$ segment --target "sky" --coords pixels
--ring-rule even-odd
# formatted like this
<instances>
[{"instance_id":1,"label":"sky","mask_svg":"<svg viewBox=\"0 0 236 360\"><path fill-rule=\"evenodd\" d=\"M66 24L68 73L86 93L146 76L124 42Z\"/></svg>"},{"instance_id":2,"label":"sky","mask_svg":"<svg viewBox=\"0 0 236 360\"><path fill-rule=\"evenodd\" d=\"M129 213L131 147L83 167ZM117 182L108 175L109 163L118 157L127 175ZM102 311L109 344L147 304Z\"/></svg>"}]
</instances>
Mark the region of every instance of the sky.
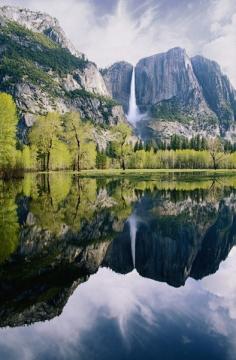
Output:
<instances>
[{"instance_id":1,"label":"sky","mask_svg":"<svg viewBox=\"0 0 236 360\"><path fill-rule=\"evenodd\" d=\"M185 48L190 56L198 54L203 55L218 62L221 66L224 73L228 75L235 88L236 85L236 0L110 0L0 0L0 5L12 5L46 12L57 18L68 36L79 50L84 53L91 60L97 63L99 67L106 67L117 61L124 60L130 62L135 65L141 58L166 51L173 47L178 46Z\"/></svg>"}]
</instances>

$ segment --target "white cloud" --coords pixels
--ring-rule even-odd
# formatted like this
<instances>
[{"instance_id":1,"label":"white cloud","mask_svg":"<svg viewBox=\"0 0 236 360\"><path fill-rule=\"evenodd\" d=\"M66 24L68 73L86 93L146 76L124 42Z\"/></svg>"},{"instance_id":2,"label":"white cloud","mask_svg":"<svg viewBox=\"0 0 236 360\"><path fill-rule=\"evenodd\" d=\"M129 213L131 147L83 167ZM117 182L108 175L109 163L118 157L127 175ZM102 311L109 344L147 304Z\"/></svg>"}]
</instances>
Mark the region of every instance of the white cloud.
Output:
<instances>
[{"instance_id":1,"label":"white cloud","mask_svg":"<svg viewBox=\"0 0 236 360\"><path fill-rule=\"evenodd\" d=\"M232 83L236 86L236 69L235 65L236 61L236 4L234 0L219 0L215 1L211 17L210 18L211 28L210 26L211 36L211 40L206 42L202 49L202 53L206 56L217 61L221 65L222 69L229 77Z\"/></svg>"},{"instance_id":2,"label":"white cloud","mask_svg":"<svg viewBox=\"0 0 236 360\"><path fill-rule=\"evenodd\" d=\"M229 274L236 274L236 247L231 250L231 251L226 261L222 263L218 272L217 273L202 280L203 287L208 290L212 294L216 296L212 298L210 303L211 309L216 311L221 308L225 308L228 312L231 319L236 321L236 283Z\"/></svg>"}]
</instances>

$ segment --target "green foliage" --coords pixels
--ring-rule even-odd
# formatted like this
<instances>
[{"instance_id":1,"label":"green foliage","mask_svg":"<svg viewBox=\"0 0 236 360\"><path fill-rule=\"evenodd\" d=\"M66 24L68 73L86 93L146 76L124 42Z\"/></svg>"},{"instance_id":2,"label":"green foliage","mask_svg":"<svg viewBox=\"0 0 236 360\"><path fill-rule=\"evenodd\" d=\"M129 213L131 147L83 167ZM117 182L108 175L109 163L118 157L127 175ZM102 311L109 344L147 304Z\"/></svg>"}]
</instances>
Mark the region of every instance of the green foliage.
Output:
<instances>
[{"instance_id":1,"label":"green foliage","mask_svg":"<svg viewBox=\"0 0 236 360\"><path fill-rule=\"evenodd\" d=\"M27 81L27 79L34 84L40 85L43 88L45 88L54 95L59 91L58 84L54 81L55 75L50 72L58 73L61 76L66 75L76 69L83 69L88 62L82 58L78 58L72 55L68 50L63 48L42 34L33 32L14 22L8 22L6 26L1 27L0 32L0 45L3 50L1 54L2 56L2 60L0 66L0 71L1 89L6 90L9 86L22 80Z\"/></svg>"},{"instance_id":2,"label":"green foliage","mask_svg":"<svg viewBox=\"0 0 236 360\"><path fill-rule=\"evenodd\" d=\"M116 141L109 141L107 146L106 151L107 156L108 156L113 159L118 159L120 157L121 149L119 143Z\"/></svg>"},{"instance_id":3,"label":"green foliage","mask_svg":"<svg viewBox=\"0 0 236 360\"><path fill-rule=\"evenodd\" d=\"M8 44L5 54L7 56L15 58L21 57L22 58L28 59L36 63L46 67L61 74L65 74L76 69L83 69L87 62L84 58L78 58L74 56L66 49L57 44L51 40L45 35L33 32L18 24L13 22L8 22L7 26L2 28L0 36L0 44ZM16 35L19 41L16 41Z\"/></svg>"},{"instance_id":4,"label":"green foliage","mask_svg":"<svg viewBox=\"0 0 236 360\"><path fill-rule=\"evenodd\" d=\"M110 132L114 139L109 142L105 151L100 152L96 147L94 140L95 129L90 122L81 121L79 113L74 112L68 113L62 116L55 112L39 117L31 129L29 136L29 146L23 146L21 150L16 150L16 129L17 123L16 108L11 96L0 92L0 173L1 177L8 173L11 175L13 171L51 170L72 169L77 171L97 168L102 169L112 168L155 169L161 168L165 169L224 168L236 168L235 152L235 146L229 142L223 142L219 139L212 139L208 141L199 135L189 139L173 134L169 145L162 141L151 142L144 144L141 140L137 141L134 147L128 142L131 134L131 128L123 123L113 127Z\"/></svg>"},{"instance_id":5,"label":"green foliage","mask_svg":"<svg viewBox=\"0 0 236 360\"><path fill-rule=\"evenodd\" d=\"M103 117L103 123L100 125L105 128L109 125L109 119L111 115L112 117L112 110L114 106L118 105L120 104L113 99L109 97L103 96L89 92L84 89L75 89L77 90L70 91L65 94L71 99L82 98L88 101L91 101L91 99L96 99L100 102L99 103L98 107Z\"/></svg>"},{"instance_id":6,"label":"green foliage","mask_svg":"<svg viewBox=\"0 0 236 360\"><path fill-rule=\"evenodd\" d=\"M87 169L95 167L96 157L96 147L92 140L94 135L92 133L93 129L90 123L81 121L79 113L74 112L70 112L63 116L64 136L69 147L70 152L72 156L73 167L79 171L82 169Z\"/></svg>"},{"instance_id":7,"label":"green foliage","mask_svg":"<svg viewBox=\"0 0 236 360\"><path fill-rule=\"evenodd\" d=\"M131 135L132 132L130 126L124 123L122 123L112 128L112 131L116 139L115 140L120 147L120 153L119 157L120 161L120 165L123 170L125 170L125 156L128 150L130 150L129 148L125 147L127 140Z\"/></svg>"},{"instance_id":8,"label":"green foliage","mask_svg":"<svg viewBox=\"0 0 236 360\"><path fill-rule=\"evenodd\" d=\"M142 140L140 140L136 142L134 148L134 152L138 151L139 150L143 150L144 148ZM150 146L150 149L147 145L145 146L146 150L150 150L151 148Z\"/></svg>"},{"instance_id":9,"label":"green foliage","mask_svg":"<svg viewBox=\"0 0 236 360\"><path fill-rule=\"evenodd\" d=\"M211 168L211 159L210 155L208 151L182 150L159 150L154 153L154 150L148 151L141 150L135 152L128 158L127 165L128 168L142 168L140 169L151 168L155 169L159 168L163 169L186 168L192 169L197 168Z\"/></svg>"},{"instance_id":10,"label":"green foliage","mask_svg":"<svg viewBox=\"0 0 236 360\"><path fill-rule=\"evenodd\" d=\"M15 164L16 159L16 127L18 122L16 112L16 107L12 98L10 95L4 93L0 93L0 172L4 171L4 169L9 168L13 168Z\"/></svg>"},{"instance_id":11,"label":"green foliage","mask_svg":"<svg viewBox=\"0 0 236 360\"><path fill-rule=\"evenodd\" d=\"M200 135L197 135L189 139L183 136L177 135L175 134L171 136L170 144L168 145L168 149L176 150L179 149L193 149L198 151L203 150L207 150L208 148L208 143L205 137L200 137ZM164 149L163 147L159 147L160 149Z\"/></svg>"},{"instance_id":12,"label":"green foliage","mask_svg":"<svg viewBox=\"0 0 236 360\"><path fill-rule=\"evenodd\" d=\"M5 74L7 74L7 80L4 79L1 86L5 89L13 83L17 83L22 80L27 81L28 78L32 83L36 85L40 85L42 89L50 91L53 89L56 90L57 86L52 77L51 77L44 71L38 67L30 60L22 58L9 58L4 56L1 63L0 68L0 79L4 78Z\"/></svg>"},{"instance_id":13,"label":"green foliage","mask_svg":"<svg viewBox=\"0 0 236 360\"><path fill-rule=\"evenodd\" d=\"M50 166L50 162L51 152L55 142L58 138L62 132L61 121L60 115L57 113L49 113L45 116L40 116L35 123L32 128L29 135L29 140L31 145L35 145L37 147L39 156L42 160L42 170L49 170Z\"/></svg>"},{"instance_id":14,"label":"green foliage","mask_svg":"<svg viewBox=\"0 0 236 360\"><path fill-rule=\"evenodd\" d=\"M37 170L37 148L34 146L24 146L22 150L22 165L25 170Z\"/></svg>"},{"instance_id":15,"label":"green foliage","mask_svg":"<svg viewBox=\"0 0 236 360\"><path fill-rule=\"evenodd\" d=\"M96 150L96 146L93 142L89 141L91 142L86 142L81 144L80 157L80 168L83 169L94 169L96 166L96 157L97 153Z\"/></svg>"},{"instance_id":16,"label":"green foliage","mask_svg":"<svg viewBox=\"0 0 236 360\"><path fill-rule=\"evenodd\" d=\"M175 98L171 99L162 101L161 103L154 106L153 107L151 111L152 111L152 116L158 119L160 119L172 121L176 121L184 123L189 123L193 119L189 116L183 113L179 104L179 101Z\"/></svg>"},{"instance_id":17,"label":"green foliage","mask_svg":"<svg viewBox=\"0 0 236 360\"><path fill-rule=\"evenodd\" d=\"M96 160L96 168L99 169L106 169L107 167L107 157L105 153L105 152L101 151L103 152L97 151Z\"/></svg>"},{"instance_id":18,"label":"green foliage","mask_svg":"<svg viewBox=\"0 0 236 360\"><path fill-rule=\"evenodd\" d=\"M71 168L72 162L72 157L67 145L63 142L58 140L54 140L51 152L51 164L50 168L53 170L60 170L67 169Z\"/></svg>"},{"instance_id":19,"label":"green foliage","mask_svg":"<svg viewBox=\"0 0 236 360\"><path fill-rule=\"evenodd\" d=\"M17 209L15 201L16 194L16 190L11 183L7 184L3 182L0 182L0 235L1 233L0 240L0 264L7 260L11 254L15 251L18 245L19 237L18 239L19 227L17 213Z\"/></svg>"},{"instance_id":20,"label":"green foliage","mask_svg":"<svg viewBox=\"0 0 236 360\"><path fill-rule=\"evenodd\" d=\"M222 142L220 138L213 138L208 141L208 147L211 158L212 158L213 168L216 169L219 167L221 161L224 159L225 155L223 151L223 146Z\"/></svg>"},{"instance_id":21,"label":"green foliage","mask_svg":"<svg viewBox=\"0 0 236 360\"><path fill-rule=\"evenodd\" d=\"M120 104L115 100L114 99L109 97L96 94L93 93L85 90L86 89L75 89L77 90L70 91L66 94L71 98L74 99L78 97L88 98L92 99L91 98L97 99L101 102L105 104L108 108L112 108L112 107Z\"/></svg>"}]
</instances>

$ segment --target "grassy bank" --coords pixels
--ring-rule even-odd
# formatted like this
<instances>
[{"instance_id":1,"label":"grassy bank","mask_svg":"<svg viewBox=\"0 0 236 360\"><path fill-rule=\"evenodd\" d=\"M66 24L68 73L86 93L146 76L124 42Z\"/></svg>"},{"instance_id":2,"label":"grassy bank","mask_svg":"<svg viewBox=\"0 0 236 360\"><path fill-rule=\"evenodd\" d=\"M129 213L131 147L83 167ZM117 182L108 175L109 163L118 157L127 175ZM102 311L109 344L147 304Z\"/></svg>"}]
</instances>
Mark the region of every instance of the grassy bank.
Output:
<instances>
[{"instance_id":1,"label":"grassy bank","mask_svg":"<svg viewBox=\"0 0 236 360\"><path fill-rule=\"evenodd\" d=\"M215 170L211 169L128 169L124 171L120 169L110 169L100 170L97 169L93 170L83 170L80 172L73 172L74 174L78 174L82 177L96 177L125 176L142 176L164 174L194 174L209 175L211 176L215 174L220 175L236 175L236 169L219 169Z\"/></svg>"}]
</instances>

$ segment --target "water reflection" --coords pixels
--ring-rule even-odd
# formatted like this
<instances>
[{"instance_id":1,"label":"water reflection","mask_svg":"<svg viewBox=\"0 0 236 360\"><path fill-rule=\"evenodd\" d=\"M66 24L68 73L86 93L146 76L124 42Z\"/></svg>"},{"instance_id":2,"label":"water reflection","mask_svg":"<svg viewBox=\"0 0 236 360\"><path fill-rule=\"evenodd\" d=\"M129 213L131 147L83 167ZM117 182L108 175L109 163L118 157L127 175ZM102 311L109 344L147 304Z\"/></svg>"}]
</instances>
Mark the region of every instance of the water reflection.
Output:
<instances>
[{"instance_id":1,"label":"water reflection","mask_svg":"<svg viewBox=\"0 0 236 360\"><path fill-rule=\"evenodd\" d=\"M67 174L57 174L36 176L28 174L24 180L14 183L0 183L0 234L0 325L1 329L0 354L5 358L16 358L20 343L24 344L20 358L34 359L75 358L87 359L91 358L108 359L111 355L115 359L141 359L144 355L144 350L148 345L149 359L156 358L157 350L164 359L194 359L200 356L204 359L224 359L236 354L232 345L236 337L236 301L232 277L235 270L234 262L236 254L232 249L236 241L235 207L236 203L236 177L216 179L205 177L198 179L181 175L166 175L148 181L137 179L102 179L80 178ZM104 341L101 332L106 336L107 348L100 344ZM111 350L113 346L120 349L116 353ZM203 279L200 284L192 279ZM23 348L31 353L24 355ZM21 326L35 324L25 329ZM91 346L91 339L97 338ZM201 342L201 350L196 343ZM172 352L176 348L175 358ZM52 320L43 324L44 320Z\"/></svg>"}]
</instances>

